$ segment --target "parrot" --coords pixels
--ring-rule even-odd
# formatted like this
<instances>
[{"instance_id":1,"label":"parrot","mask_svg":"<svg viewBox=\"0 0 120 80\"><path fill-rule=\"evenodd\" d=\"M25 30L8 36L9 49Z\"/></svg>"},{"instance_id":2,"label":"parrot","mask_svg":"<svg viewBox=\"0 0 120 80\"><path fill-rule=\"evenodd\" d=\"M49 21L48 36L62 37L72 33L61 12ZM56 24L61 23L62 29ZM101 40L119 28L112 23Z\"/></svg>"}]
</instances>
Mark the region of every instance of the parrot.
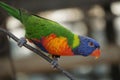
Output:
<instances>
[{"instance_id":1,"label":"parrot","mask_svg":"<svg viewBox=\"0 0 120 80\"><path fill-rule=\"evenodd\" d=\"M8 14L14 17L20 21L23 25L25 29L25 39L27 39L27 40L35 45L44 52L45 52L53 56L53 57L68 56L75 56L79 55L84 56L91 56L89 55L96 57L94 58L98 58L100 56L101 52L100 48L100 44L94 39L86 36L78 35L74 33L70 30L69 30L62 25L57 22L54 21L31 13L26 10L18 9L15 8L1 1L0 2L0 7L4 9Z\"/></svg>"}]
</instances>

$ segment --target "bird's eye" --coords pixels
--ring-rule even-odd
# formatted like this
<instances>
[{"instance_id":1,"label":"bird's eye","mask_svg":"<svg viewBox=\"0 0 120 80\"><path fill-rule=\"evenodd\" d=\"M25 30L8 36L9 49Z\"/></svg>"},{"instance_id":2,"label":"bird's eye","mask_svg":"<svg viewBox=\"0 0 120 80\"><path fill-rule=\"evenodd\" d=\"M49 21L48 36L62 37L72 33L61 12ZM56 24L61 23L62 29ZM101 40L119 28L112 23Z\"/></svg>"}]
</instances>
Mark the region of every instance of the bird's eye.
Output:
<instances>
[{"instance_id":1,"label":"bird's eye","mask_svg":"<svg viewBox=\"0 0 120 80\"><path fill-rule=\"evenodd\" d=\"M94 43L93 42L89 42L88 44L90 47L94 47Z\"/></svg>"}]
</instances>

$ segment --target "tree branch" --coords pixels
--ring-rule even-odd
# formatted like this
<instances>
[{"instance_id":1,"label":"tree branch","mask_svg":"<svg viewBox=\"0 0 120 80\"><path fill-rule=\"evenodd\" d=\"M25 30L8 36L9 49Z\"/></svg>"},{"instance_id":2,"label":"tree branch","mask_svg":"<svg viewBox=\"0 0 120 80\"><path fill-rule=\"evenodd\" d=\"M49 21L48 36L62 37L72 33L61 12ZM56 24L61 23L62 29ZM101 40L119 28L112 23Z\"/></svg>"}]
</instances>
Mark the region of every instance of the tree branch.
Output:
<instances>
[{"instance_id":1,"label":"tree branch","mask_svg":"<svg viewBox=\"0 0 120 80\"><path fill-rule=\"evenodd\" d=\"M24 44L23 46L37 54L43 58L50 63L54 62L53 61L52 59L47 56L43 53L41 53L43 52L39 50L35 48L34 48L31 46L27 44ZM54 67L60 71L71 80L76 80L72 75L61 67L60 66L57 62L57 65ZM11 38L17 42L20 40L21 39L19 39L11 33L7 31L4 29L0 28L0 31L3 32Z\"/></svg>"}]
</instances>

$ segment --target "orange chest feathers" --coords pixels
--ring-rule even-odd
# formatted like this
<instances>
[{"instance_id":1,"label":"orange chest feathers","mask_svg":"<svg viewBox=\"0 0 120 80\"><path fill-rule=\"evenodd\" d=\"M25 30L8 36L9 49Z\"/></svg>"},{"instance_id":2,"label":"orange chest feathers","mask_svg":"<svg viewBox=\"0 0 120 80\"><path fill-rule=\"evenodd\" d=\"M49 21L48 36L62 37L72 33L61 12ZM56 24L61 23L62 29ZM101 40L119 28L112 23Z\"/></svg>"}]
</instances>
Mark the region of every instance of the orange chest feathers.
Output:
<instances>
[{"instance_id":1,"label":"orange chest feathers","mask_svg":"<svg viewBox=\"0 0 120 80\"><path fill-rule=\"evenodd\" d=\"M45 37L42 38L41 42L44 47L49 53L53 55L66 56L72 56L73 54L72 50L70 46L68 44L67 38L63 37L58 37L54 34L50 34L49 36Z\"/></svg>"}]
</instances>

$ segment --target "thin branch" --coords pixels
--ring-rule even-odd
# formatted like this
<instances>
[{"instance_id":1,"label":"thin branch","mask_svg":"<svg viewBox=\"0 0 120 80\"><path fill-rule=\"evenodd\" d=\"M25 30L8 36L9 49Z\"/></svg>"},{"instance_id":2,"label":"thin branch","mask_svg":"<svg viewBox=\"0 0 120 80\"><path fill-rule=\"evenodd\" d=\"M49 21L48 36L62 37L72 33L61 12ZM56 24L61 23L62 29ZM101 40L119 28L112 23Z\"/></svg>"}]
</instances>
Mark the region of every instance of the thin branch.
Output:
<instances>
[{"instance_id":1,"label":"thin branch","mask_svg":"<svg viewBox=\"0 0 120 80\"><path fill-rule=\"evenodd\" d=\"M43 58L50 63L54 62L53 61L53 60L44 54L43 55L42 51L38 50L39 49L34 48L31 46L27 44L24 44L23 46L37 54ZM61 67L60 66L59 64L58 64L54 67L60 71L71 80L76 80L72 75ZM4 29L0 28L0 31L3 32L17 42L20 40L21 39L19 39L11 33L7 31Z\"/></svg>"}]
</instances>

